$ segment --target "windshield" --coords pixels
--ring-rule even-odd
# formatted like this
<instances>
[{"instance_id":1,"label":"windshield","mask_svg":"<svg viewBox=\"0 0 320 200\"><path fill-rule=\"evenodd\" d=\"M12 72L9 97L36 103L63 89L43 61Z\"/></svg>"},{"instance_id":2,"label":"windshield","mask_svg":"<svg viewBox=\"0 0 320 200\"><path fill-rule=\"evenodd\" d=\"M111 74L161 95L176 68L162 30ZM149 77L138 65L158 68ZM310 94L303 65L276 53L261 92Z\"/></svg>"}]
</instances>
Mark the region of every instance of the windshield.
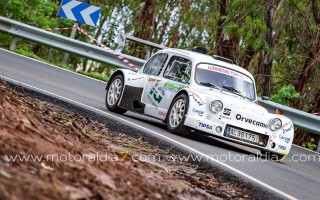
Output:
<instances>
[{"instance_id":1,"label":"windshield","mask_svg":"<svg viewBox=\"0 0 320 200\"><path fill-rule=\"evenodd\" d=\"M256 100L254 84L252 80L247 76L241 73L229 69L214 65L206 64L199 64L196 69L195 77L195 81L199 84L208 86L213 85L217 86L231 92L240 94L246 98L252 100Z\"/></svg>"}]
</instances>

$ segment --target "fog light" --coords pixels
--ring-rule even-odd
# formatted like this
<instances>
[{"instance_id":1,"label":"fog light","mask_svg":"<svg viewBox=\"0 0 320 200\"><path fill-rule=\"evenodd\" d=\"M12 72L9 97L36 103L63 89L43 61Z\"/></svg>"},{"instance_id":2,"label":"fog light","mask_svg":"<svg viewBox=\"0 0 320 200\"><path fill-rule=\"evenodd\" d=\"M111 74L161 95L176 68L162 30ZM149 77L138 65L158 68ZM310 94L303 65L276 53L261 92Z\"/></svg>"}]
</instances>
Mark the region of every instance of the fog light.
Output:
<instances>
[{"instance_id":1,"label":"fog light","mask_svg":"<svg viewBox=\"0 0 320 200\"><path fill-rule=\"evenodd\" d=\"M274 142L272 142L271 147L271 148L275 148L275 146L276 146Z\"/></svg>"},{"instance_id":2,"label":"fog light","mask_svg":"<svg viewBox=\"0 0 320 200\"><path fill-rule=\"evenodd\" d=\"M218 126L216 128L216 132L219 133L222 131L222 127Z\"/></svg>"}]
</instances>

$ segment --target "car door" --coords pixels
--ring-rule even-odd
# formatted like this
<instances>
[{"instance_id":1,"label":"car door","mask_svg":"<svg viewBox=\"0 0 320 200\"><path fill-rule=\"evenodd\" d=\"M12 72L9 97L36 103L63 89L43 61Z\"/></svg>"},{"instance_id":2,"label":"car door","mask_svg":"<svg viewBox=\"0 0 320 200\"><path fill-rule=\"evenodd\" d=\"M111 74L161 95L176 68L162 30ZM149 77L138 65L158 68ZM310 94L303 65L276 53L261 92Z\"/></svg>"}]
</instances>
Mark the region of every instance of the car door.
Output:
<instances>
[{"instance_id":1,"label":"car door","mask_svg":"<svg viewBox=\"0 0 320 200\"><path fill-rule=\"evenodd\" d=\"M162 100L163 96L160 94L162 93L157 90L153 88L160 81L159 75L164 67L166 63L168 58L168 54L166 53L159 53L152 56L145 65L142 73L147 76L146 77L146 82L143 91L141 99L141 102L146 105L145 106L144 112L145 114L153 116L151 108L154 110L158 107L158 105Z\"/></svg>"},{"instance_id":2,"label":"car door","mask_svg":"<svg viewBox=\"0 0 320 200\"><path fill-rule=\"evenodd\" d=\"M170 59L163 73L163 76L154 77L150 76L146 83L144 95L143 93L145 102L149 102L148 106L146 106L145 110L146 114L153 116L160 119L164 119L171 103L174 97L179 90L183 88L188 86L188 78L181 74L182 71L184 71L188 74L190 79L191 69L191 60L178 56L173 55Z\"/></svg>"}]
</instances>

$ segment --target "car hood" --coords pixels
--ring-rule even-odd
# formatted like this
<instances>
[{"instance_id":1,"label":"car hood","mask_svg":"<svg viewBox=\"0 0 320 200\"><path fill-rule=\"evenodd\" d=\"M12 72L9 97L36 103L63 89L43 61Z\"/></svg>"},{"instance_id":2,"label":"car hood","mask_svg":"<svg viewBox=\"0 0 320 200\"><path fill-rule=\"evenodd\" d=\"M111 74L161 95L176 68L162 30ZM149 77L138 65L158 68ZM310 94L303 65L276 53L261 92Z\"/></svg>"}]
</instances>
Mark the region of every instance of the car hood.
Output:
<instances>
[{"instance_id":1,"label":"car hood","mask_svg":"<svg viewBox=\"0 0 320 200\"><path fill-rule=\"evenodd\" d=\"M199 90L197 90L206 94L209 99L212 99L221 100L224 106L225 107L232 108L236 110L246 110L246 111L261 115L266 115L269 113L266 109L259 105L249 100L245 99L242 97L234 94L227 91L223 91L210 88L203 88Z\"/></svg>"}]
</instances>

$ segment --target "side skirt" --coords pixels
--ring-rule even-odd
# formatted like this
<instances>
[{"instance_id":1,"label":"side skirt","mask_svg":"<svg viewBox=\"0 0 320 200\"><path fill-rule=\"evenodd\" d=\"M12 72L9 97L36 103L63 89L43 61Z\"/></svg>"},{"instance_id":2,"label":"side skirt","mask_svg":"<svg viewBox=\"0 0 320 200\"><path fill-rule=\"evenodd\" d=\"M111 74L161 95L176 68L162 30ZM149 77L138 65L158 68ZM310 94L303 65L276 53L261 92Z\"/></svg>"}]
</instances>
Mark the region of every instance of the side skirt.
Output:
<instances>
[{"instance_id":1,"label":"side skirt","mask_svg":"<svg viewBox=\"0 0 320 200\"><path fill-rule=\"evenodd\" d=\"M119 107L123 108L127 110L133 111L139 113L144 114L144 110L145 104L144 105L141 101L141 98L143 90L143 88L140 88L126 85L124 89L122 97L120 102L119 103Z\"/></svg>"}]
</instances>

